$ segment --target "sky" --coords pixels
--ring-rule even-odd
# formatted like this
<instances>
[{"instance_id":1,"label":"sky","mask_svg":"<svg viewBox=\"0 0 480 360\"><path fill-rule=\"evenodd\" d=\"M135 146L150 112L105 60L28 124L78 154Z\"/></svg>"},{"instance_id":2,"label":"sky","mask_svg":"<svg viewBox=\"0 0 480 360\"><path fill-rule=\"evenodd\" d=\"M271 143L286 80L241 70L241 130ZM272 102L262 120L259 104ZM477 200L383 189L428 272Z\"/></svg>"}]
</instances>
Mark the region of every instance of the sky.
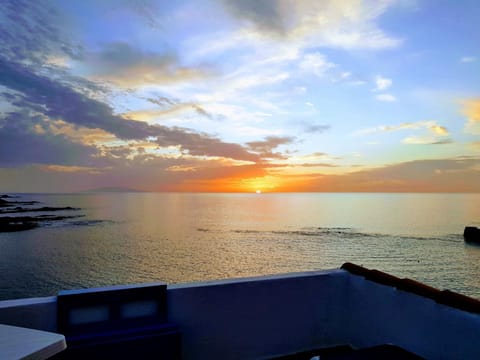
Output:
<instances>
[{"instance_id":1,"label":"sky","mask_svg":"<svg viewBox=\"0 0 480 360\"><path fill-rule=\"evenodd\" d=\"M87 1L1 0L0 5L0 192L72 192L109 187L153 191L206 192L449 192L480 192L480 3L476 0L324 0L197 0L193 1L105 0Z\"/></svg>"}]
</instances>

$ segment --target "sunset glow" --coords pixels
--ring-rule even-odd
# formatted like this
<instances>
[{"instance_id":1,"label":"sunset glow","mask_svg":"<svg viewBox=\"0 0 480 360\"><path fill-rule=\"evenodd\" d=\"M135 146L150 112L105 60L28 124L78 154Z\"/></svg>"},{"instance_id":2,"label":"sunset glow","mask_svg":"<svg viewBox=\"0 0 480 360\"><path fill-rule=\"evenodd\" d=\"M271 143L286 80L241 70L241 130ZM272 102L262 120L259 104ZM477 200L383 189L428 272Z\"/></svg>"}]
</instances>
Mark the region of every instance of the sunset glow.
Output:
<instances>
[{"instance_id":1,"label":"sunset glow","mask_svg":"<svg viewBox=\"0 0 480 360\"><path fill-rule=\"evenodd\" d=\"M480 192L480 31L478 25L480 6L475 0L430 2L418 0L369 1L264 0L252 1L221 0L181 1L113 1L5 0L0 3L0 192L71 192L107 187L152 191L265 193L270 192Z\"/></svg>"}]
</instances>

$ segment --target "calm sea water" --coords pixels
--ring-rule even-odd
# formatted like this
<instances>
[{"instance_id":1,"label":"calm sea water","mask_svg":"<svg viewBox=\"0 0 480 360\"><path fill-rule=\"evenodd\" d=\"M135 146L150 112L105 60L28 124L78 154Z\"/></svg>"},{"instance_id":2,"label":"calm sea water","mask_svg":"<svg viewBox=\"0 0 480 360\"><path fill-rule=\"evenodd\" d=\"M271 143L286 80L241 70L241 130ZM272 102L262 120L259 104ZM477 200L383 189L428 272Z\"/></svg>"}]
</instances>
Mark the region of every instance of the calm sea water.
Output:
<instances>
[{"instance_id":1,"label":"calm sea water","mask_svg":"<svg viewBox=\"0 0 480 360\"><path fill-rule=\"evenodd\" d=\"M462 236L464 225L480 225L480 194L322 194L312 193L290 194L249 194L105 193L101 194L23 195L24 199L38 200L50 206L70 206L82 208L77 213L82 217L19 233L0 233L0 299L55 295L57 290L163 280L172 283L321 269L337 268L347 261L388 272L397 276L413 278L439 288L446 288L480 298L480 247L465 244Z\"/></svg>"}]
</instances>

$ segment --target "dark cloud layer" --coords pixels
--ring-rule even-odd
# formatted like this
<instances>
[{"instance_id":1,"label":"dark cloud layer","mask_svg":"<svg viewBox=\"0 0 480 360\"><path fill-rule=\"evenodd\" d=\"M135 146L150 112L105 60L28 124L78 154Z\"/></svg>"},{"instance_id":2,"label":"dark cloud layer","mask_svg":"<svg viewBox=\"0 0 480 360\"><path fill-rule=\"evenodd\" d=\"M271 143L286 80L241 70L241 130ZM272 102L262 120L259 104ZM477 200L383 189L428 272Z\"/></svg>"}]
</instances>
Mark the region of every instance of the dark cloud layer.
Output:
<instances>
[{"instance_id":1,"label":"dark cloud layer","mask_svg":"<svg viewBox=\"0 0 480 360\"><path fill-rule=\"evenodd\" d=\"M281 2L268 0L243 0L239 1L235 0L222 0L228 10L237 18L248 21L255 25L258 29L264 32L281 35L286 32L286 15L281 6Z\"/></svg>"},{"instance_id":2,"label":"dark cloud layer","mask_svg":"<svg viewBox=\"0 0 480 360\"><path fill-rule=\"evenodd\" d=\"M138 66L140 65L146 68L164 68L175 62L175 56L171 53L167 52L161 53L155 53L143 52L126 42L106 43L100 52L89 54L90 62L93 63L95 70L104 74L117 74L120 69L124 71Z\"/></svg>"},{"instance_id":3,"label":"dark cloud layer","mask_svg":"<svg viewBox=\"0 0 480 360\"><path fill-rule=\"evenodd\" d=\"M66 84L38 74L30 67L5 60L0 57L0 84L19 94L13 102L16 107L23 110L28 109L52 119L60 119L75 126L104 130L123 140L139 140L154 136L159 146L179 146L185 151L193 155L227 157L238 160L259 161L261 157L248 151L239 144L227 143L203 133L196 133L178 127L170 128L158 125L149 125L145 122L130 120L113 114L112 109L106 104L91 98L73 89Z\"/></svg>"},{"instance_id":4,"label":"dark cloud layer","mask_svg":"<svg viewBox=\"0 0 480 360\"><path fill-rule=\"evenodd\" d=\"M131 44L126 42L105 43L100 50L95 52L86 53L83 60L86 65L90 75L99 78L110 81L123 87L132 87L141 86L147 84L160 84L176 82L180 82L202 78L210 76L211 71L208 66L202 65L193 65L195 66L184 65L176 52L171 49L167 48L162 51L155 52L142 50Z\"/></svg>"},{"instance_id":5,"label":"dark cloud layer","mask_svg":"<svg viewBox=\"0 0 480 360\"><path fill-rule=\"evenodd\" d=\"M65 55L73 58L77 58L81 56L81 48L65 36L63 31L57 25L62 23L62 19L60 15L48 0L2 0L0 3L0 50L4 58L13 59L20 62L25 62L38 64L44 62L50 57L58 55Z\"/></svg>"},{"instance_id":6,"label":"dark cloud layer","mask_svg":"<svg viewBox=\"0 0 480 360\"><path fill-rule=\"evenodd\" d=\"M11 167L22 166L34 163L69 165L90 165L92 156L98 152L95 147L74 143L62 135L55 135L47 133L41 133L35 132L33 126L41 123L42 119L38 116L31 116L25 112L14 112L6 115L2 120L3 126L0 127L0 167Z\"/></svg>"},{"instance_id":7,"label":"dark cloud layer","mask_svg":"<svg viewBox=\"0 0 480 360\"><path fill-rule=\"evenodd\" d=\"M274 149L281 145L286 145L294 142L295 138L286 136L285 137L273 136L268 136L262 141L255 141L247 143L248 147L253 151L259 154L262 158L277 159L283 159L286 157L282 154L277 152L273 152L273 148Z\"/></svg>"},{"instance_id":8,"label":"dark cloud layer","mask_svg":"<svg viewBox=\"0 0 480 360\"><path fill-rule=\"evenodd\" d=\"M184 66L174 51L167 49L161 52L146 51L126 42L106 43L96 51L85 52L68 37L68 25L48 0L5 0L0 3L0 85L7 89L1 91L0 98L10 106L0 116L0 167L17 167L32 164L62 165L53 171L62 171L69 167L112 167L111 171L96 176L106 176L105 181L111 181L111 175L128 181L149 178L170 183L248 176L265 176L268 159L282 159L286 156L273 150L296 140L290 137L272 137L242 145L223 141L217 137L183 128L153 125L116 115L108 104L98 100L98 95L106 90L91 80L71 76L67 69L53 64L55 59L79 59L97 78L109 80L128 87L140 84L190 80L194 78L208 76L210 70L203 66ZM193 164L194 171L168 171L168 167L189 166L184 158L170 159L144 153L137 154L127 146L121 147L83 144L65 134L53 131L47 124L61 120L74 129L100 129L122 140L142 142L146 140L153 141L161 147L176 146L182 153L202 157L219 157L252 162L252 165L232 166L221 161L198 159ZM264 31L278 33L284 31L283 14L275 1L228 2L227 6L241 18L249 20ZM163 108L188 107L198 115L212 119L216 118L199 104L163 97L147 100ZM126 1L122 6L133 7L141 16L152 15L152 4L147 1ZM73 173L65 172L64 176L71 177Z\"/></svg>"},{"instance_id":9,"label":"dark cloud layer","mask_svg":"<svg viewBox=\"0 0 480 360\"><path fill-rule=\"evenodd\" d=\"M108 105L89 98L57 81L34 73L33 69L20 64L6 61L0 57L0 83L10 89L22 94L24 96L14 104L20 108L29 108L40 112L42 108L44 115L55 119L59 118L74 125L90 128L99 128L107 131L123 139L139 139L153 135L146 124L129 120L119 121L119 118L113 115L112 110Z\"/></svg>"},{"instance_id":10,"label":"dark cloud layer","mask_svg":"<svg viewBox=\"0 0 480 360\"><path fill-rule=\"evenodd\" d=\"M173 78L186 78L197 75L196 70L182 67L174 54L167 51L163 54L143 52L126 43L114 43L105 45L102 51L95 54L86 54L64 35L66 24L53 6L46 0L4 0L0 4L0 84L5 88L0 95L5 104L9 104L8 113L0 114L1 163L9 166L22 165L30 163L77 164L91 163L93 155L100 151L94 146L76 143L64 135L38 131L34 128L43 120L61 120L77 128L101 129L123 140L134 140L155 139L159 146L178 146L182 152L200 156L215 156L255 162L261 161L261 157L238 144L224 142L216 137L182 128L153 125L115 115L110 106L94 98L105 90L100 86L89 80L72 76L63 68L50 64L49 60L56 57L64 57L94 62L97 70L104 75L125 74L125 80L129 81L146 69L155 70L155 81L164 76L166 81ZM199 104L188 104L200 116L211 117ZM171 106L177 104L168 100L162 104Z\"/></svg>"}]
</instances>

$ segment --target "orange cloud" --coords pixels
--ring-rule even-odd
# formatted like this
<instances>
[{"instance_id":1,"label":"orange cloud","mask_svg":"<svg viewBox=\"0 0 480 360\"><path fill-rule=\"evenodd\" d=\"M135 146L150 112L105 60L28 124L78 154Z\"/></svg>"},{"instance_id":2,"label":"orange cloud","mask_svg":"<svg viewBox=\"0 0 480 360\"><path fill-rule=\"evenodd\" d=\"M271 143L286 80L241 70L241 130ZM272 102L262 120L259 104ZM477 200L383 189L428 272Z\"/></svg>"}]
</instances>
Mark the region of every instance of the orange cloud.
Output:
<instances>
[{"instance_id":1,"label":"orange cloud","mask_svg":"<svg viewBox=\"0 0 480 360\"><path fill-rule=\"evenodd\" d=\"M313 172L307 173L289 173L282 168L278 172L270 164L257 164L230 166L219 160L148 158L144 161L134 160L97 170L87 167L48 165L5 170L0 169L5 188L26 191L76 191L90 188L120 186L149 191L208 192L244 192L253 193L257 190L264 192L480 192L480 157L460 157L447 159L429 160L418 160L340 174L329 174ZM32 183L31 178L42 180Z\"/></svg>"},{"instance_id":2,"label":"orange cloud","mask_svg":"<svg viewBox=\"0 0 480 360\"><path fill-rule=\"evenodd\" d=\"M285 186L279 186L278 191L336 192L480 192L480 169L478 165L480 159L472 157L432 160L419 160L389 165L377 168L336 175L301 175L296 177L296 181L287 182Z\"/></svg>"},{"instance_id":3,"label":"orange cloud","mask_svg":"<svg viewBox=\"0 0 480 360\"><path fill-rule=\"evenodd\" d=\"M39 166L39 168L45 171L49 171L65 173L73 173L84 172L92 174L98 174L102 172L97 168L78 166L71 166L51 165L47 165L45 166Z\"/></svg>"},{"instance_id":4,"label":"orange cloud","mask_svg":"<svg viewBox=\"0 0 480 360\"><path fill-rule=\"evenodd\" d=\"M446 127L437 124L436 121L419 121L414 123L408 122L402 123L398 125L384 125L372 128L365 129L355 132L354 135L367 135L377 133L388 132L392 132L413 129L411 130L427 129L435 135L440 136L448 136L449 133Z\"/></svg>"},{"instance_id":5,"label":"orange cloud","mask_svg":"<svg viewBox=\"0 0 480 360\"><path fill-rule=\"evenodd\" d=\"M432 125L430 128L431 131L435 134L439 136L448 136L449 134L447 128L439 125Z\"/></svg>"},{"instance_id":6,"label":"orange cloud","mask_svg":"<svg viewBox=\"0 0 480 360\"><path fill-rule=\"evenodd\" d=\"M468 120L465 126L465 130L469 133L473 134L480 135L480 97L475 99L471 99L463 102L463 111L464 115L466 115Z\"/></svg>"},{"instance_id":7,"label":"orange cloud","mask_svg":"<svg viewBox=\"0 0 480 360\"><path fill-rule=\"evenodd\" d=\"M403 140L403 144L448 144L454 142L447 137L450 135L447 128L436 123L436 121L419 121L414 123L410 122L402 123L398 125L385 125L361 130L354 133L354 135L368 135L378 133L393 132L405 130L417 130L426 129L426 135L420 136L409 136Z\"/></svg>"},{"instance_id":8,"label":"orange cloud","mask_svg":"<svg viewBox=\"0 0 480 360\"><path fill-rule=\"evenodd\" d=\"M465 103L464 113L465 113L471 122L480 122L480 98L476 99L475 99L467 101Z\"/></svg>"},{"instance_id":9,"label":"orange cloud","mask_svg":"<svg viewBox=\"0 0 480 360\"><path fill-rule=\"evenodd\" d=\"M64 135L74 142L83 144L92 145L103 143L115 140L117 138L112 134L100 129L94 129L76 126L61 120L44 120L43 125L37 124L35 129L38 133L43 134L46 132L52 133L54 135Z\"/></svg>"}]
</instances>

